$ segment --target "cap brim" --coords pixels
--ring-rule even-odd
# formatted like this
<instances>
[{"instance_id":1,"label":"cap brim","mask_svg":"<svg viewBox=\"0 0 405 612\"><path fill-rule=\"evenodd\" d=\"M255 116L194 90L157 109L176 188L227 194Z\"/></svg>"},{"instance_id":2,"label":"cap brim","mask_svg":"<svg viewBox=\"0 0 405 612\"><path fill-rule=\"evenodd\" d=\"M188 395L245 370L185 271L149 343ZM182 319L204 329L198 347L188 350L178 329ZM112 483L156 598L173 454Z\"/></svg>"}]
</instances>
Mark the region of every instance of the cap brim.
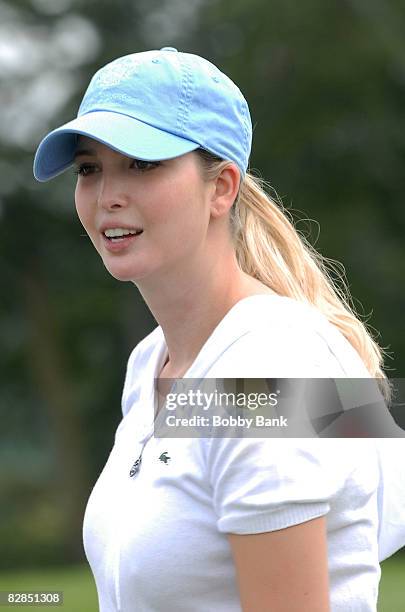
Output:
<instances>
[{"instance_id":1,"label":"cap brim","mask_svg":"<svg viewBox=\"0 0 405 612\"><path fill-rule=\"evenodd\" d=\"M34 176L39 181L44 182L60 174L73 164L77 143L77 136L82 135L90 137L127 156L148 161L156 161L178 157L199 148L199 144L159 129L126 115L105 111L98 111L83 115L49 133L41 142L37 149L34 161Z\"/></svg>"}]
</instances>

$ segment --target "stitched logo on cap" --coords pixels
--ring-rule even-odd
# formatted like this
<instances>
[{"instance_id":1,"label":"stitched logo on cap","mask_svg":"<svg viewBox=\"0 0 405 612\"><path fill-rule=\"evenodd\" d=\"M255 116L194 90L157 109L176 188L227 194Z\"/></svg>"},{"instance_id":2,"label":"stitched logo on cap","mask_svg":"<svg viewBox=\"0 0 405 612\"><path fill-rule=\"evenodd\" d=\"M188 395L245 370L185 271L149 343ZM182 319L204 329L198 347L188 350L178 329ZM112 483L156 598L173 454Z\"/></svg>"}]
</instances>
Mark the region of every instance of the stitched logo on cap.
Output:
<instances>
[{"instance_id":1,"label":"stitched logo on cap","mask_svg":"<svg viewBox=\"0 0 405 612\"><path fill-rule=\"evenodd\" d=\"M109 87L117 85L123 81L129 79L137 69L139 62L130 58L118 62L114 62L103 69L97 77L97 85L101 87Z\"/></svg>"}]
</instances>

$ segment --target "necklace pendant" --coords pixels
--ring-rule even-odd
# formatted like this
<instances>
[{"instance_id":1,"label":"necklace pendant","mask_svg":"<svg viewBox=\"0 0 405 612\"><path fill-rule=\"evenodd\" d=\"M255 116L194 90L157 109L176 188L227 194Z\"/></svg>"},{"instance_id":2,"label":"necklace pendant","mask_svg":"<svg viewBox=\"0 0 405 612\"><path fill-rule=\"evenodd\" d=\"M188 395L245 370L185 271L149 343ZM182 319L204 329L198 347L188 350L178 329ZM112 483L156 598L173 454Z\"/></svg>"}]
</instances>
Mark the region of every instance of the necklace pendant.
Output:
<instances>
[{"instance_id":1,"label":"necklace pendant","mask_svg":"<svg viewBox=\"0 0 405 612\"><path fill-rule=\"evenodd\" d=\"M132 477L136 475L139 472L142 459L142 458L141 454L139 457L134 463L129 473L129 476Z\"/></svg>"}]
</instances>

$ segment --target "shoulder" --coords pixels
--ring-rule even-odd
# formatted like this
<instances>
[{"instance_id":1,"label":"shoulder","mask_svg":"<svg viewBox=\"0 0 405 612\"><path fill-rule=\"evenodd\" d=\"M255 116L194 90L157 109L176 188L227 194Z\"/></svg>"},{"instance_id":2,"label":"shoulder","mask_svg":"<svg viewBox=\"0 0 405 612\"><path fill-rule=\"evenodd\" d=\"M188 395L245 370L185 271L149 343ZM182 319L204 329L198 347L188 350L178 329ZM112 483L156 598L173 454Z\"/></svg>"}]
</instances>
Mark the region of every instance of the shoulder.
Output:
<instances>
[{"instance_id":1,"label":"shoulder","mask_svg":"<svg viewBox=\"0 0 405 612\"><path fill-rule=\"evenodd\" d=\"M234 341L228 341L227 349L221 352L219 358L213 363L208 376L229 377L320 377L363 377L369 375L359 355L339 330L329 322L323 313L313 306L288 297L276 296L252 296L256 299L245 299L237 306L229 319L230 335L234 334Z\"/></svg>"}]
</instances>

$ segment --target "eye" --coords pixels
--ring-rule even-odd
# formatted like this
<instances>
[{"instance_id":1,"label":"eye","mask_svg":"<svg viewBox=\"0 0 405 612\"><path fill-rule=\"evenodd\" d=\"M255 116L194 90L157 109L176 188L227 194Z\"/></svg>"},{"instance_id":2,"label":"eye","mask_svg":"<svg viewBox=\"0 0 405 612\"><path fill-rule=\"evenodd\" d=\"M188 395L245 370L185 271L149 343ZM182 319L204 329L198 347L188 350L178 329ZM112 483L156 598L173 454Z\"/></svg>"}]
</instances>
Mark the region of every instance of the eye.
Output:
<instances>
[{"instance_id":1,"label":"eye","mask_svg":"<svg viewBox=\"0 0 405 612\"><path fill-rule=\"evenodd\" d=\"M94 173L96 170L96 166L95 164L87 163L83 163L78 165L74 171L75 174L81 176L87 176Z\"/></svg>"},{"instance_id":2,"label":"eye","mask_svg":"<svg viewBox=\"0 0 405 612\"><path fill-rule=\"evenodd\" d=\"M132 167L142 172L148 171L153 169L161 165L161 162L155 161L156 162L144 161L146 160L133 159L132 162L131 167Z\"/></svg>"}]
</instances>

